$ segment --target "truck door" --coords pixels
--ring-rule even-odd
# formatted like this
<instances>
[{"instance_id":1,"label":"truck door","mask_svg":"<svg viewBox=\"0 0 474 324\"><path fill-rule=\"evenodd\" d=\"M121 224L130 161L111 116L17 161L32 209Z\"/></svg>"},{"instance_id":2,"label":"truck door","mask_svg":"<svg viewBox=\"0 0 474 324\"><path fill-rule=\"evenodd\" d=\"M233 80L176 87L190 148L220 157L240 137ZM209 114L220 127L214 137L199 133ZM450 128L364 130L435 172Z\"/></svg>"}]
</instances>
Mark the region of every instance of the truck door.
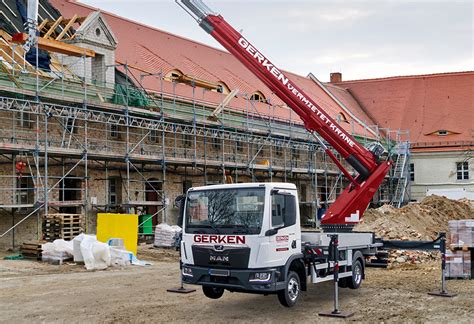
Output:
<instances>
[{"instance_id":1,"label":"truck door","mask_svg":"<svg viewBox=\"0 0 474 324\"><path fill-rule=\"evenodd\" d=\"M288 190L282 190L273 190L271 196L271 229L276 230L276 234L270 236L270 244L274 258L272 258L276 265L283 265L291 255L295 253L299 253L301 249L297 229L297 221L298 213L296 192Z\"/></svg>"}]
</instances>

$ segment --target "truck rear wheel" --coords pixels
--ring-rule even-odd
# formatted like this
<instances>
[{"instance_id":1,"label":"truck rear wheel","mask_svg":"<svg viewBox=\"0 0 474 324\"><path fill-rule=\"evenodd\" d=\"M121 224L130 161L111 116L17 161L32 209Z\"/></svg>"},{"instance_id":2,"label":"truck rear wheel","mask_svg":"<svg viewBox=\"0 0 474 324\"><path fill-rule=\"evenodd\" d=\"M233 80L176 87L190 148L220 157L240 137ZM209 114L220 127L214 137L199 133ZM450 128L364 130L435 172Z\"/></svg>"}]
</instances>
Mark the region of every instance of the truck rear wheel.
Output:
<instances>
[{"instance_id":1,"label":"truck rear wheel","mask_svg":"<svg viewBox=\"0 0 474 324\"><path fill-rule=\"evenodd\" d=\"M363 274L363 266L361 261L362 260L358 258L353 262L352 267L352 276L347 278L347 286L351 289L358 289L360 286L362 282Z\"/></svg>"},{"instance_id":2,"label":"truck rear wheel","mask_svg":"<svg viewBox=\"0 0 474 324\"><path fill-rule=\"evenodd\" d=\"M300 296L301 292L301 288L300 279L297 273L291 270L288 274L285 289L278 291L278 298L281 304L286 307L293 307L297 302Z\"/></svg>"},{"instance_id":3,"label":"truck rear wheel","mask_svg":"<svg viewBox=\"0 0 474 324\"><path fill-rule=\"evenodd\" d=\"M205 296L211 299L218 299L223 296L224 290L223 288L213 287L207 286L203 286L202 289Z\"/></svg>"}]
</instances>

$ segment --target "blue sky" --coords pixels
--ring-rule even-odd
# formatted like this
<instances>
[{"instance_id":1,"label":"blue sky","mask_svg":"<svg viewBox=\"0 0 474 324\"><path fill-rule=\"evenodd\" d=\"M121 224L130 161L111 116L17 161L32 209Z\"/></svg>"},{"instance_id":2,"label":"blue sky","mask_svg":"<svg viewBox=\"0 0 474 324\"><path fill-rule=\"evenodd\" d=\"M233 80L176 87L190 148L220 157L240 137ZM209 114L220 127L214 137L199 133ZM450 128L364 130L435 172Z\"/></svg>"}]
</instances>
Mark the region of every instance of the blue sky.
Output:
<instances>
[{"instance_id":1,"label":"blue sky","mask_svg":"<svg viewBox=\"0 0 474 324\"><path fill-rule=\"evenodd\" d=\"M205 2L209 7L222 15L263 53L274 61L278 67L303 75L313 72L321 81L328 81L330 72L342 72L344 80L404 75L474 70L474 19L474 1L424 1L391 0L365 1L358 0L346 1L287 1L279 0L241 1L221 0ZM219 44L196 25L195 21L172 0L161 1L143 0L80 0L85 3L133 20L219 48Z\"/></svg>"}]
</instances>

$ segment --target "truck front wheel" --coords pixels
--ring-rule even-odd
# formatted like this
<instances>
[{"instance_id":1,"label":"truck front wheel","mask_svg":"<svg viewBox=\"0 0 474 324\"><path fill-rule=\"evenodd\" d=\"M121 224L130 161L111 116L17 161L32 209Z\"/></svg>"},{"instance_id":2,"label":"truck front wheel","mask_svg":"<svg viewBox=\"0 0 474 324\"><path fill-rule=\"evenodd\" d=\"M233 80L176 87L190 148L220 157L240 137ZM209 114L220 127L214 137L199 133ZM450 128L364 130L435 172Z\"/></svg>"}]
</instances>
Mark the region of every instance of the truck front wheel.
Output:
<instances>
[{"instance_id":1,"label":"truck front wheel","mask_svg":"<svg viewBox=\"0 0 474 324\"><path fill-rule=\"evenodd\" d=\"M288 274L285 289L278 291L278 298L280 302L283 306L289 307L293 307L297 302L300 296L301 290L300 280L298 274L291 270Z\"/></svg>"},{"instance_id":2,"label":"truck front wheel","mask_svg":"<svg viewBox=\"0 0 474 324\"><path fill-rule=\"evenodd\" d=\"M224 290L223 288L213 287L207 286L203 286L202 289L205 296L211 299L218 299L223 296Z\"/></svg>"}]
</instances>

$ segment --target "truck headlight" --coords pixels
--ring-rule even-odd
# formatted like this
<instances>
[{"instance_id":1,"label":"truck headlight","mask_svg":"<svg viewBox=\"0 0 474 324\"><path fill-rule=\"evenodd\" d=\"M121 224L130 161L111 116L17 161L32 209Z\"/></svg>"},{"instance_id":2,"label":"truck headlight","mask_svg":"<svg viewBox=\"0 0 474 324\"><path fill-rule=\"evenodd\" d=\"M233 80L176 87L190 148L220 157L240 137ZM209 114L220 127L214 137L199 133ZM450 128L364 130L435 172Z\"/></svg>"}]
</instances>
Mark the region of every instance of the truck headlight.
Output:
<instances>
[{"instance_id":1,"label":"truck headlight","mask_svg":"<svg viewBox=\"0 0 474 324\"><path fill-rule=\"evenodd\" d=\"M256 272L251 274L250 273L249 282L267 282L271 280L271 272Z\"/></svg>"},{"instance_id":2,"label":"truck headlight","mask_svg":"<svg viewBox=\"0 0 474 324\"><path fill-rule=\"evenodd\" d=\"M182 271L182 275L184 276L193 277L193 273L191 268L187 267L183 267Z\"/></svg>"}]
</instances>

